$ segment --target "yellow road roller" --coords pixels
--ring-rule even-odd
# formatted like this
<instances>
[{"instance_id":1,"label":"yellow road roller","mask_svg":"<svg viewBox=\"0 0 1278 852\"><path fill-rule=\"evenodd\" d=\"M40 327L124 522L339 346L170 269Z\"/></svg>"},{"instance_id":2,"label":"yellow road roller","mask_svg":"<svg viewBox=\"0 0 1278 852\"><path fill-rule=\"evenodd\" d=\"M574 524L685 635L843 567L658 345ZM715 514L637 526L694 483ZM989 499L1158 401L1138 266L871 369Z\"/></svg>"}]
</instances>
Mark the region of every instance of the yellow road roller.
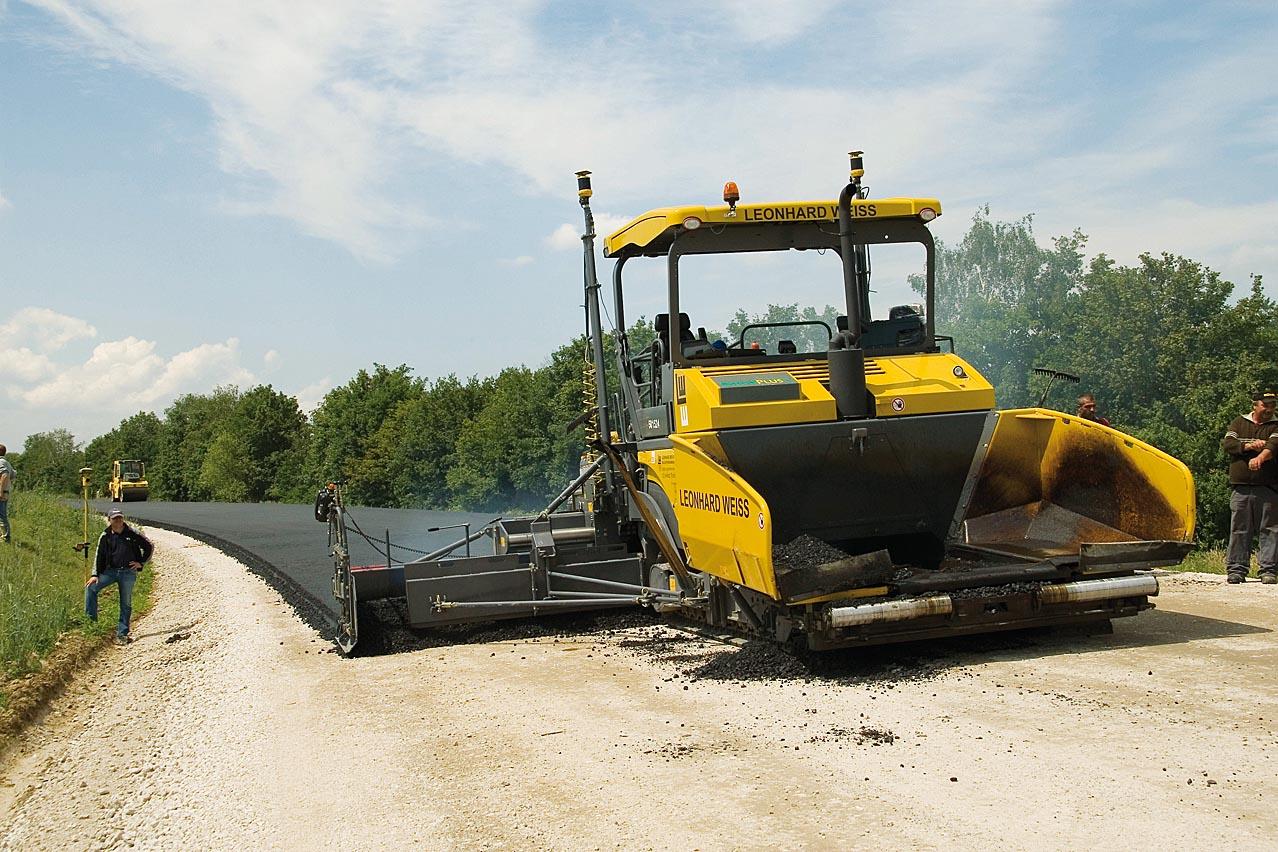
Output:
<instances>
[{"instance_id":1,"label":"yellow road roller","mask_svg":"<svg viewBox=\"0 0 1278 852\"><path fill-rule=\"evenodd\" d=\"M139 460L115 460L113 464L112 477L108 484L108 491L112 502L126 502L145 501L149 494L148 482L145 477L145 463Z\"/></svg>"}]
</instances>

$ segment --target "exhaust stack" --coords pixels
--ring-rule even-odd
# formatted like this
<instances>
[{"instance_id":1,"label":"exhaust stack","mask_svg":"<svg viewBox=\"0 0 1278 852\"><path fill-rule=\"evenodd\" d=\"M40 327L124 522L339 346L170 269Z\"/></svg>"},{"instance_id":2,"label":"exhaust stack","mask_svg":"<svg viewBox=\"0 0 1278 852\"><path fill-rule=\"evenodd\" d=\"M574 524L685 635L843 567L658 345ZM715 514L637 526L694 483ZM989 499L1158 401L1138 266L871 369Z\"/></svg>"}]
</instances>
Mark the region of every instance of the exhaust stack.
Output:
<instances>
[{"instance_id":1,"label":"exhaust stack","mask_svg":"<svg viewBox=\"0 0 1278 852\"><path fill-rule=\"evenodd\" d=\"M850 153L850 181L840 193L838 204L839 235L848 323L847 331L841 332L830 341L828 360L831 393L835 398L840 416L847 418L864 418L867 413L864 353L860 346L861 331L863 322L862 307L867 285L866 274L868 268L862 247L854 247L852 237L851 199L862 197L861 178L864 174L862 152L854 151Z\"/></svg>"}]
</instances>

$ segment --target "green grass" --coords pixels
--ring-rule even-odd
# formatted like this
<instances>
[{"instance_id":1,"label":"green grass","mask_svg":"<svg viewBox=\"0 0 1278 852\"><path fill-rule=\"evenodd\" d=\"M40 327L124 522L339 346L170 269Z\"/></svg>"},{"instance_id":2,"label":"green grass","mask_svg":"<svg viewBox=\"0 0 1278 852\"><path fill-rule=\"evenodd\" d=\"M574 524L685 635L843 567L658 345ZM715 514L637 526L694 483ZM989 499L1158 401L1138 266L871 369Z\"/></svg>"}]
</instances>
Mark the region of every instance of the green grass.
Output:
<instances>
[{"instance_id":1,"label":"green grass","mask_svg":"<svg viewBox=\"0 0 1278 852\"><path fill-rule=\"evenodd\" d=\"M1197 572L1217 574L1226 574L1225 559L1225 552L1221 550L1205 550L1199 549L1190 553L1179 566L1173 566L1166 569L1172 571Z\"/></svg>"},{"instance_id":2,"label":"green grass","mask_svg":"<svg viewBox=\"0 0 1278 852\"><path fill-rule=\"evenodd\" d=\"M111 634L118 619L118 596L113 586L99 597L99 621L94 625L84 614L84 591L87 562L72 547L83 539L83 513L68 507L63 497L22 492L12 498L9 515L12 528L12 543L0 545L0 708L6 704L6 684L14 678L38 669L61 634L76 630L92 637ZM144 570L136 586L133 603L134 619L149 608L152 570ZM103 518L91 512L89 518L90 557L103 526Z\"/></svg>"}]
</instances>

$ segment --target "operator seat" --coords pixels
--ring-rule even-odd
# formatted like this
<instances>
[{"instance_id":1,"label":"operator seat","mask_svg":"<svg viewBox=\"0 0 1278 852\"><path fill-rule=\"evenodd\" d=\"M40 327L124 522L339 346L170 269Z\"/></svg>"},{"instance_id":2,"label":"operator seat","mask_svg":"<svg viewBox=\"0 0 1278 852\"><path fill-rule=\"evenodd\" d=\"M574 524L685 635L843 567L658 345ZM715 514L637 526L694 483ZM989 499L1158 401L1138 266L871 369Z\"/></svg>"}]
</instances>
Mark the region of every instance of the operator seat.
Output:
<instances>
[{"instance_id":1,"label":"operator seat","mask_svg":"<svg viewBox=\"0 0 1278 852\"><path fill-rule=\"evenodd\" d=\"M704 329L699 329L700 337L694 336L691 330L691 322L688 314L681 312L679 316L679 340L682 354L686 357L701 351L710 345ZM662 358L663 362L670 360L670 328L668 313L659 313L654 316L654 327L662 346Z\"/></svg>"},{"instance_id":2,"label":"operator seat","mask_svg":"<svg viewBox=\"0 0 1278 852\"><path fill-rule=\"evenodd\" d=\"M923 340L925 327L922 315L911 305L891 307L888 319L863 322L861 345L863 349L888 348L903 348L919 345ZM835 320L839 332L846 332L848 328L848 317L840 314Z\"/></svg>"}]
</instances>

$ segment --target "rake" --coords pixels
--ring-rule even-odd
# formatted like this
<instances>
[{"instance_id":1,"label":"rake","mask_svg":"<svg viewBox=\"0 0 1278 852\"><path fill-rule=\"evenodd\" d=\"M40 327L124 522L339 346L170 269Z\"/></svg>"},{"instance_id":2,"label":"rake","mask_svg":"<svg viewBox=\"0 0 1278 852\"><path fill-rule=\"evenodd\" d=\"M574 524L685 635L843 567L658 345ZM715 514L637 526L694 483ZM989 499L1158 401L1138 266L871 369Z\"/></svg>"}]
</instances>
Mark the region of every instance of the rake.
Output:
<instances>
[{"instance_id":1,"label":"rake","mask_svg":"<svg viewBox=\"0 0 1278 852\"><path fill-rule=\"evenodd\" d=\"M1055 381L1059 379L1065 380L1076 384L1080 382L1080 378L1076 375L1048 368L1035 367L1031 371L1037 375L1047 376L1048 380L1038 402L1038 407L1043 407L1050 391Z\"/></svg>"}]
</instances>

